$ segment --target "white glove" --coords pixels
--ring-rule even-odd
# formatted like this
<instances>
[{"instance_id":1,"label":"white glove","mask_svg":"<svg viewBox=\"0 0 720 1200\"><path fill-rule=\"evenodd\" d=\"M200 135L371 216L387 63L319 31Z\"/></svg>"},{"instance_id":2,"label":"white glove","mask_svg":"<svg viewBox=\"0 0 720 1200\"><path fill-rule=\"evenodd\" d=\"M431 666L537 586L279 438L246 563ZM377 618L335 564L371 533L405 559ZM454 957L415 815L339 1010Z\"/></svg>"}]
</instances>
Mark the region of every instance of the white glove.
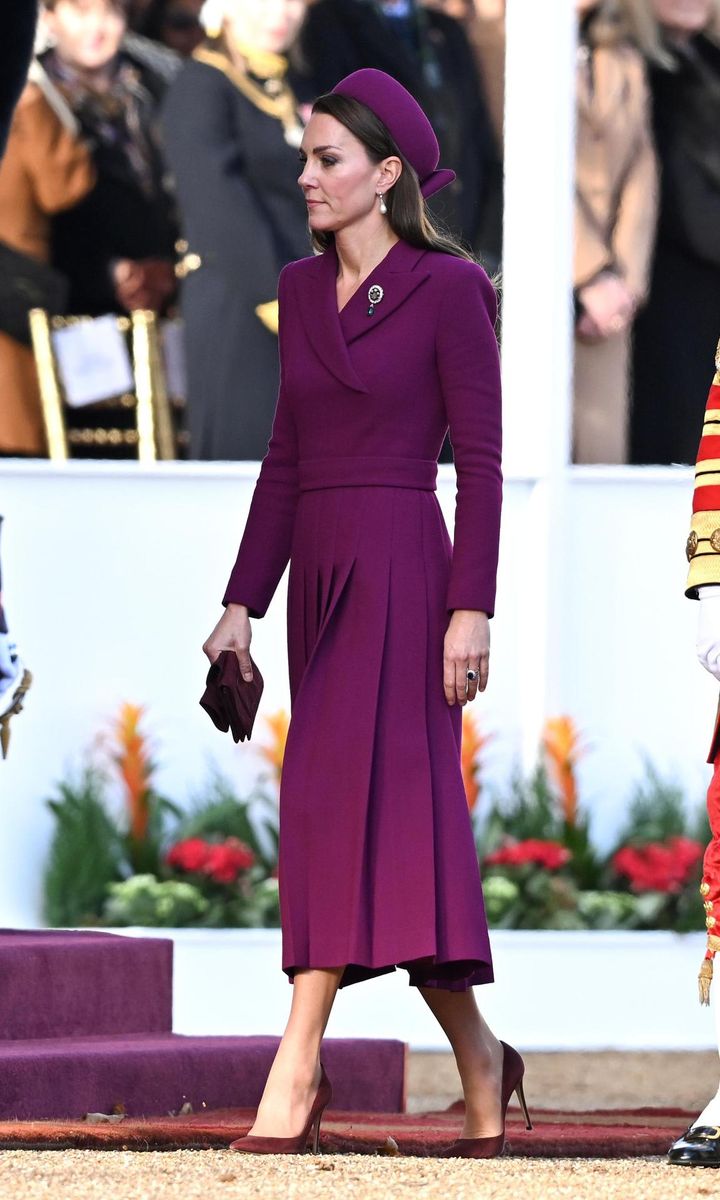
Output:
<instances>
[{"instance_id":1,"label":"white glove","mask_svg":"<svg viewBox=\"0 0 720 1200\"><path fill-rule=\"evenodd\" d=\"M720 585L706 585L698 588L700 606L696 644L697 657L702 666L720 681Z\"/></svg>"}]
</instances>

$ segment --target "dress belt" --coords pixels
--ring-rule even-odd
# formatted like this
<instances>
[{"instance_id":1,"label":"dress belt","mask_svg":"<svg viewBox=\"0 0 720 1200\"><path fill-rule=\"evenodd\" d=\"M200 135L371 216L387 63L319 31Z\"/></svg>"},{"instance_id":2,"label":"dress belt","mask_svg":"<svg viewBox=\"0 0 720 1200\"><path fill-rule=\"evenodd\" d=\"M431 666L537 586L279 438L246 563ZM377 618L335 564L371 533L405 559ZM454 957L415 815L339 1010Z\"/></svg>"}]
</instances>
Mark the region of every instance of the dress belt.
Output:
<instances>
[{"instance_id":1,"label":"dress belt","mask_svg":"<svg viewBox=\"0 0 720 1200\"><path fill-rule=\"evenodd\" d=\"M300 492L342 487L383 486L432 491L436 490L437 464L436 460L426 460L389 457L341 457L337 458L303 460L298 463L299 488Z\"/></svg>"}]
</instances>

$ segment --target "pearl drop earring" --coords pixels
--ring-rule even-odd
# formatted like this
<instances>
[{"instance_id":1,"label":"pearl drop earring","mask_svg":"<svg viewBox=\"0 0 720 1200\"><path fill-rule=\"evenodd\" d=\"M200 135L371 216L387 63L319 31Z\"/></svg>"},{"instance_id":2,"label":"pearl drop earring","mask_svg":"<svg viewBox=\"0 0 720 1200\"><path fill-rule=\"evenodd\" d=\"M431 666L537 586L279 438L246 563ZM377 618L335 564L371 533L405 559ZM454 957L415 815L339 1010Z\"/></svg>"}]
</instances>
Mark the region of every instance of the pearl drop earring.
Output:
<instances>
[{"instance_id":1,"label":"pearl drop earring","mask_svg":"<svg viewBox=\"0 0 720 1200\"><path fill-rule=\"evenodd\" d=\"M384 197L382 193L377 193L379 200L379 210L382 216L387 214L387 206Z\"/></svg>"}]
</instances>

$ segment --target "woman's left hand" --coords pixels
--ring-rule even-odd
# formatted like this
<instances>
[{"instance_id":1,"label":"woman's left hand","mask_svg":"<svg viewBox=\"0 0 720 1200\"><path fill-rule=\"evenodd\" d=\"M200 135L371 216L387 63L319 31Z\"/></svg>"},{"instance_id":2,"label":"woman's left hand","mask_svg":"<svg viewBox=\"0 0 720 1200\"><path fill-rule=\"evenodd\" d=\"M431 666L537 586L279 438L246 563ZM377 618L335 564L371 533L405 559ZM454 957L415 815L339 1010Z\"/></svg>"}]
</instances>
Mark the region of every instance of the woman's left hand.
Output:
<instances>
[{"instance_id":1,"label":"woman's left hand","mask_svg":"<svg viewBox=\"0 0 720 1200\"><path fill-rule=\"evenodd\" d=\"M485 612L471 610L455 610L450 620L444 642L444 690L448 705L463 704L474 699L478 691L484 691L488 683L490 643L489 618ZM467 677L468 668L478 672L478 678L471 682Z\"/></svg>"}]
</instances>

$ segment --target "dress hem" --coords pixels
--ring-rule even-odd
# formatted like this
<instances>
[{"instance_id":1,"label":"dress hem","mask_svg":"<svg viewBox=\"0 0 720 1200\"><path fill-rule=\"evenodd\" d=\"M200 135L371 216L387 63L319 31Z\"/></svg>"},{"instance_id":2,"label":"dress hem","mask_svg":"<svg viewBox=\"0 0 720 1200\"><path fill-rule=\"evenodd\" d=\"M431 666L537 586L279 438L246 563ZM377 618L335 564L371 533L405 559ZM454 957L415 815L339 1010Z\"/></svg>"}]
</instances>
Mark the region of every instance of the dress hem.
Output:
<instances>
[{"instance_id":1,"label":"dress hem","mask_svg":"<svg viewBox=\"0 0 720 1200\"><path fill-rule=\"evenodd\" d=\"M440 962L434 961L432 955L425 958L375 966L361 963L334 964L320 963L298 964L281 968L292 985L294 981L294 975L298 970L317 969L335 969L342 965L344 970L339 984L340 988L401 969L407 970L409 974L408 986L438 988L451 991L465 991L473 987L495 982L492 964L488 960L476 958L451 960Z\"/></svg>"}]
</instances>

